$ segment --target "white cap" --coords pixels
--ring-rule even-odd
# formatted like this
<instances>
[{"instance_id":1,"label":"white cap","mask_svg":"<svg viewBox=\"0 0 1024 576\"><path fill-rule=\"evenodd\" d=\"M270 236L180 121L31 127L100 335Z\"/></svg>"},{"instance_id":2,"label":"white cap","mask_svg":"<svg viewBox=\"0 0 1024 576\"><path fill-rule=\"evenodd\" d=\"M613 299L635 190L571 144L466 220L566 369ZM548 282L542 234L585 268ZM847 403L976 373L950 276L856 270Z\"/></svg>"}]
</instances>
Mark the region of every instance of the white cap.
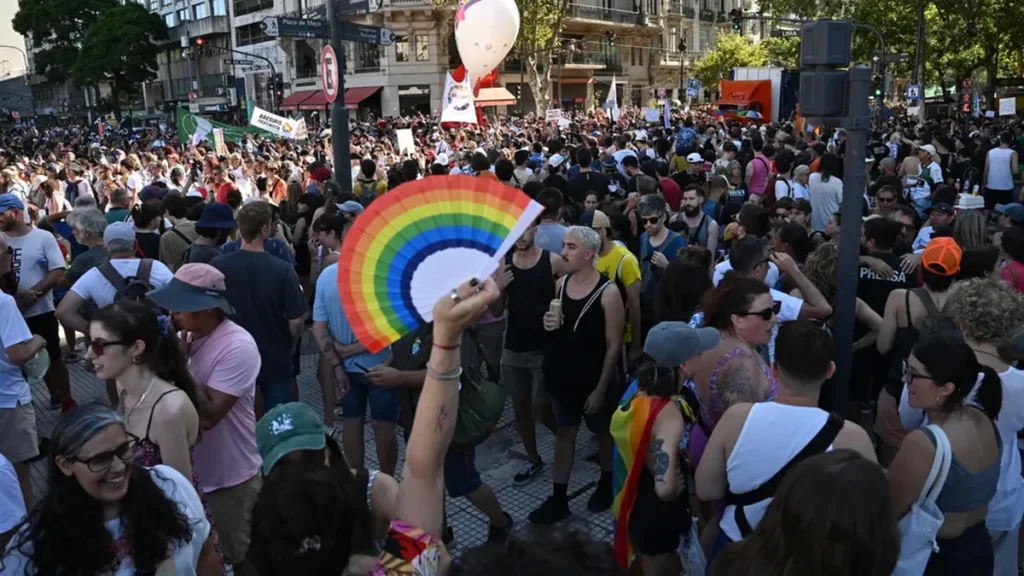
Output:
<instances>
[{"instance_id":1,"label":"white cap","mask_svg":"<svg viewBox=\"0 0 1024 576\"><path fill-rule=\"evenodd\" d=\"M927 152L932 156L937 156L937 152L935 147L930 144L919 146L919 150L923 150Z\"/></svg>"},{"instance_id":2,"label":"white cap","mask_svg":"<svg viewBox=\"0 0 1024 576\"><path fill-rule=\"evenodd\" d=\"M703 157L698 153L694 152L687 155L686 160L689 163L703 163Z\"/></svg>"},{"instance_id":3,"label":"white cap","mask_svg":"<svg viewBox=\"0 0 1024 576\"><path fill-rule=\"evenodd\" d=\"M560 154L556 154L550 157L548 162L551 167L556 168L560 166L565 160Z\"/></svg>"},{"instance_id":4,"label":"white cap","mask_svg":"<svg viewBox=\"0 0 1024 576\"><path fill-rule=\"evenodd\" d=\"M447 154L443 153L439 153L436 157L433 163L443 165L448 165L449 161Z\"/></svg>"}]
</instances>

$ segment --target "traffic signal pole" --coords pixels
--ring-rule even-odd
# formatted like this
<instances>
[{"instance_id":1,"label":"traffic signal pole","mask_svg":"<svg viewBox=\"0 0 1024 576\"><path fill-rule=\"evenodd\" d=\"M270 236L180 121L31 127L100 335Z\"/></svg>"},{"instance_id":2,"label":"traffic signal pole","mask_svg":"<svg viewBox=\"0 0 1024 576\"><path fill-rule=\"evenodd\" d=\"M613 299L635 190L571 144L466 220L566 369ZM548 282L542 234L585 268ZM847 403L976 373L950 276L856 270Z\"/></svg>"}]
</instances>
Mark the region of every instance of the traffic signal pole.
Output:
<instances>
[{"instance_id":1,"label":"traffic signal pole","mask_svg":"<svg viewBox=\"0 0 1024 576\"><path fill-rule=\"evenodd\" d=\"M326 0L326 15L330 29L330 44L334 50L338 60L338 96L332 104L330 116L334 179L343 192L352 193L350 149L349 120L348 111L345 105L344 73L346 68L344 47L342 39L342 27L340 19L337 15L337 0Z\"/></svg>"}]
</instances>

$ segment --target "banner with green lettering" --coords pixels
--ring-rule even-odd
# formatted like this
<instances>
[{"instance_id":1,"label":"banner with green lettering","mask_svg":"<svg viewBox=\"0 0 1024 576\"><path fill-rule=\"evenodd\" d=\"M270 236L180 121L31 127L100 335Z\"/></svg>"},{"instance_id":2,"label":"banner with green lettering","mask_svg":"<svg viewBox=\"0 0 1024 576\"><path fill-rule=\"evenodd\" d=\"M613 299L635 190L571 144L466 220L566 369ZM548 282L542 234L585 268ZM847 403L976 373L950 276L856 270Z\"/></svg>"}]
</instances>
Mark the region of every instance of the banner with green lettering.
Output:
<instances>
[{"instance_id":1,"label":"banner with green lettering","mask_svg":"<svg viewBox=\"0 0 1024 576\"><path fill-rule=\"evenodd\" d=\"M213 129L218 128L222 130L225 141L239 143L243 134L260 135L273 138L273 135L265 131L249 125L245 126L236 126L214 121L203 116L192 114L186 108L178 107L176 123L180 142L187 143L192 142L197 143L205 139L213 144Z\"/></svg>"}]
</instances>

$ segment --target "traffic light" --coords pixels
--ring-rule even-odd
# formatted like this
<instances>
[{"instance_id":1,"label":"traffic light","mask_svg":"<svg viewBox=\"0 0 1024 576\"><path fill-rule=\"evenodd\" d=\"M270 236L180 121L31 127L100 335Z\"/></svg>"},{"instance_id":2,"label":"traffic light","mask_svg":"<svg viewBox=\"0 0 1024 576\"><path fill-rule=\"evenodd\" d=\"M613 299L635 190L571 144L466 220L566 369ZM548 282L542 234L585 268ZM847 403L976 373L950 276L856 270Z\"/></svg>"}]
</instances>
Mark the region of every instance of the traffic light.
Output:
<instances>
[{"instance_id":1,"label":"traffic light","mask_svg":"<svg viewBox=\"0 0 1024 576\"><path fill-rule=\"evenodd\" d=\"M679 42L678 43L678 51L681 52L686 52L687 47L686 40L685 38L680 38Z\"/></svg>"},{"instance_id":2,"label":"traffic light","mask_svg":"<svg viewBox=\"0 0 1024 576\"><path fill-rule=\"evenodd\" d=\"M275 92L278 99L282 98L284 94L283 95L284 88L284 84L283 80L279 79L275 83Z\"/></svg>"},{"instance_id":3,"label":"traffic light","mask_svg":"<svg viewBox=\"0 0 1024 576\"><path fill-rule=\"evenodd\" d=\"M608 30L605 34L608 45L613 48L615 47L617 39L617 35L615 31Z\"/></svg>"},{"instance_id":4,"label":"traffic light","mask_svg":"<svg viewBox=\"0 0 1024 576\"><path fill-rule=\"evenodd\" d=\"M742 21L743 17L742 10L738 8L735 8L730 11L730 16L732 23L732 29L735 31L740 31L742 28Z\"/></svg>"},{"instance_id":5,"label":"traffic light","mask_svg":"<svg viewBox=\"0 0 1024 576\"><path fill-rule=\"evenodd\" d=\"M881 98L883 94L883 79L881 75L874 75L872 79L872 93L873 97L877 100Z\"/></svg>"},{"instance_id":6,"label":"traffic light","mask_svg":"<svg viewBox=\"0 0 1024 576\"><path fill-rule=\"evenodd\" d=\"M198 58L206 55L206 42L204 38L200 37L195 39L195 48L194 52Z\"/></svg>"}]
</instances>

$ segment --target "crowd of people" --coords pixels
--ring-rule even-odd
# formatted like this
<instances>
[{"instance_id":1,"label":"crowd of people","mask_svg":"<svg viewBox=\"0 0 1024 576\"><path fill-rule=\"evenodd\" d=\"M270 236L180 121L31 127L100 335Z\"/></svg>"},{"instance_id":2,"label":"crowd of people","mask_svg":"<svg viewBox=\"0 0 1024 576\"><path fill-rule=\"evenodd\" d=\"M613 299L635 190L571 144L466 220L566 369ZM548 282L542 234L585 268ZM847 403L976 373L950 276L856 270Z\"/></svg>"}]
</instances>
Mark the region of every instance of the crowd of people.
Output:
<instances>
[{"instance_id":1,"label":"crowd of people","mask_svg":"<svg viewBox=\"0 0 1024 576\"><path fill-rule=\"evenodd\" d=\"M678 115L672 128L649 125L629 110L617 124L580 114L563 130L534 118L503 119L491 126L445 130L426 117L403 120L416 134L417 153L400 155L389 123L358 125L352 133L352 166L334 170L327 137L303 144L248 135L223 154L174 139L116 141L73 129L26 130L0 135L0 543L0 574L453 574L643 574L647 576L823 574L889 576L899 562L903 574L1018 574L1024 489L1017 439L1024 421L1024 206L1019 195L1024 134L1017 124L888 122L871 133L864 190L844 189L842 177L851 171L843 130L801 130L789 123L726 123L702 114ZM436 303L433 321L375 354L358 342L341 303L337 266L347 230L370 202L407 182L453 174L486 178L521 190L543 208L492 277L470 280ZM478 412L459 408L485 380L509 395L525 458L511 482L518 486L549 478L550 495L523 519L508 514L476 466ZM838 302L840 230L857 224L860 233L855 330L847 402L834 406L835 344L831 335ZM572 517L569 492L581 423L597 437L600 478L587 497L587 510L614 515L614 543L599 542L563 521ZM446 546L459 536L446 524L445 495L465 499L489 521L487 544L450 556ZM324 414L299 401L297 377L302 339L313 342ZM78 362L106 385L106 399L78 404L67 366ZM30 378L41 378L59 420L45 440L37 428ZM939 519L915 568L907 570L917 517L930 502ZM47 489L33 495L29 464L46 458ZM555 436L553 458L546 463L538 447L538 424ZM863 197L861 214L840 213L845 193ZM367 419L379 468L366 468Z\"/></svg>"}]
</instances>

